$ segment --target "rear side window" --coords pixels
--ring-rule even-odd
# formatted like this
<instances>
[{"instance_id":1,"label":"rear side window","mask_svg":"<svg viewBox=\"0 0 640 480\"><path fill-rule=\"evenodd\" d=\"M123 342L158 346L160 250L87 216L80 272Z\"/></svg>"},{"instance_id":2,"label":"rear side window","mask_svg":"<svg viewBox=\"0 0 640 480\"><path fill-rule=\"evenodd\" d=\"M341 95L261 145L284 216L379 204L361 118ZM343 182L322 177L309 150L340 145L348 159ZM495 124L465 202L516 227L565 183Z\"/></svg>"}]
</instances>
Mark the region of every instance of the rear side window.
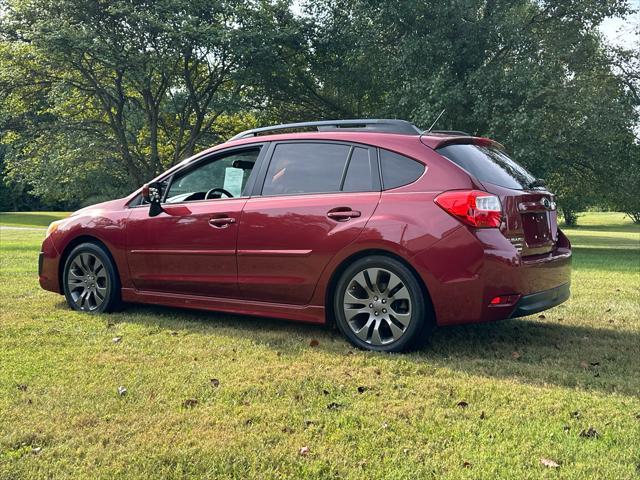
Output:
<instances>
[{"instance_id":1,"label":"rear side window","mask_svg":"<svg viewBox=\"0 0 640 480\"><path fill-rule=\"evenodd\" d=\"M485 182L508 188L521 190L528 188L535 182L535 178L524 168L499 149L491 146L468 144L454 144L437 149L438 152L471 174L481 182Z\"/></svg>"},{"instance_id":2,"label":"rear side window","mask_svg":"<svg viewBox=\"0 0 640 480\"><path fill-rule=\"evenodd\" d=\"M383 187L385 190L402 186L413 182L419 178L423 173L425 168L424 165L410 158L384 149L380 149L380 157Z\"/></svg>"},{"instance_id":3,"label":"rear side window","mask_svg":"<svg viewBox=\"0 0 640 480\"><path fill-rule=\"evenodd\" d=\"M347 192L358 192L371 191L373 188L373 183L371 163L368 150L364 148L355 147L352 151L344 181L342 191Z\"/></svg>"}]
</instances>

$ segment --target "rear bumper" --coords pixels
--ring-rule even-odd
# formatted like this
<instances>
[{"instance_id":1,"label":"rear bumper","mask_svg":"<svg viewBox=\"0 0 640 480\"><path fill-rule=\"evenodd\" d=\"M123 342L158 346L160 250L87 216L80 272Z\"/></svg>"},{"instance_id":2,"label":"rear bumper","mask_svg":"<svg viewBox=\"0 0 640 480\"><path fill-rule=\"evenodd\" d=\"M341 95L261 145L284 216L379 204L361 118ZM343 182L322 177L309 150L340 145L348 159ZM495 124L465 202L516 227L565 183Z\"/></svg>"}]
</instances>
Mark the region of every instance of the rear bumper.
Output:
<instances>
[{"instance_id":1,"label":"rear bumper","mask_svg":"<svg viewBox=\"0 0 640 480\"><path fill-rule=\"evenodd\" d=\"M432 247L413 258L414 264L422 277L431 297L437 324L442 326L496 321L535 313L555 306L568 299L571 279L571 265L572 255L570 243L563 234L554 251L535 256L521 257L512 244L496 229L471 230L466 228L460 228ZM492 299L499 296L513 297L513 303L492 305Z\"/></svg>"},{"instance_id":2,"label":"rear bumper","mask_svg":"<svg viewBox=\"0 0 640 480\"><path fill-rule=\"evenodd\" d=\"M566 301L570 296L570 284L567 283L560 286L547 290L522 296L517 303L514 310L509 318L525 316L540 312L556 306Z\"/></svg>"}]
</instances>

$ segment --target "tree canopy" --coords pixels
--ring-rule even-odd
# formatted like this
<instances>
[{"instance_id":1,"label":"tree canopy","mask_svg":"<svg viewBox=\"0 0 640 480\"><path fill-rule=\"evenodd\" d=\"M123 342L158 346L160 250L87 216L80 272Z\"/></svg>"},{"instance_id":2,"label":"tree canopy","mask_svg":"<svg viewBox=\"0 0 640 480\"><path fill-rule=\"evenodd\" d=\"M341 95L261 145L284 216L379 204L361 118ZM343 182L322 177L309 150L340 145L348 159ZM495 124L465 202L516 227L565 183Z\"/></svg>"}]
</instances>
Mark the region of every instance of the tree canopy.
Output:
<instances>
[{"instance_id":1,"label":"tree canopy","mask_svg":"<svg viewBox=\"0 0 640 480\"><path fill-rule=\"evenodd\" d=\"M623 0L459 0L452 2L405 0L321 0L292 5L285 1L221 0L102 1L78 0L5 0L0 25L0 122L5 184L21 186L43 201L81 203L96 195L113 196L128 192L168 166L247 127L265 123L328 118L391 117L408 119L425 128L445 109L438 126L495 138L557 194L567 222L575 221L575 213L587 207L617 208L640 220L639 179L639 46L629 50L608 48L597 29L605 18L628 14L631 6Z\"/></svg>"}]
</instances>

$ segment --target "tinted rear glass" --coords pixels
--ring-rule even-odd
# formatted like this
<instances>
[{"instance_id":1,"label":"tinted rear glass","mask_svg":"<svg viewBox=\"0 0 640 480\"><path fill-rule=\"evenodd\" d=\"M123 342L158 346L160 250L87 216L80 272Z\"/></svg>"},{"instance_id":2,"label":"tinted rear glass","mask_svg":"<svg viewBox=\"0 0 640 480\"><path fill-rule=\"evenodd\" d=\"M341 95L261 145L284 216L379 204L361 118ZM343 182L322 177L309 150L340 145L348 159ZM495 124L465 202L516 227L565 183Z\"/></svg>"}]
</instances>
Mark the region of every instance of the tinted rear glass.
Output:
<instances>
[{"instance_id":1,"label":"tinted rear glass","mask_svg":"<svg viewBox=\"0 0 640 480\"><path fill-rule=\"evenodd\" d=\"M384 190L398 187L411 183L419 178L424 171L424 165L412 159L396 153L382 149L380 149L380 156L383 186Z\"/></svg>"},{"instance_id":2,"label":"tinted rear glass","mask_svg":"<svg viewBox=\"0 0 640 480\"><path fill-rule=\"evenodd\" d=\"M437 149L438 152L461 167L480 181L514 189L527 189L536 179L527 170L509 157L502 151L494 147L468 144L454 144Z\"/></svg>"},{"instance_id":3,"label":"tinted rear glass","mask_svg":"<svg viewBox=\"0 0 640 480\"><path fill-rule=\"evenodd\" d=\"M371 163L369 157L369 152L367 149L356 147L352 151L342 190L346 192L363 192L373 190L372 174Z\"/></svg>"}]
</instances>

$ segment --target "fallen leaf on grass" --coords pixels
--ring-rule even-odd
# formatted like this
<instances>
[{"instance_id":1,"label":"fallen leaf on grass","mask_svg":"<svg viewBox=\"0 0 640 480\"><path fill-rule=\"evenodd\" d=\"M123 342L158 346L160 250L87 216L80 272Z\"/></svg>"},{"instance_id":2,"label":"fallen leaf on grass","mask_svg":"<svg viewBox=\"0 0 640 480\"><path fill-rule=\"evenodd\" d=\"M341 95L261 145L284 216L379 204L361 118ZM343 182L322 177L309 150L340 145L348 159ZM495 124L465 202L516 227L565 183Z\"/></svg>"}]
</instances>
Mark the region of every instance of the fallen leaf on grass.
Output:
<instances>
[{"instance_id":1,"label":"fallen leaf on grass","mask_svg":"<svg viewBox=\"0 0 640 480\"><path fill-rule=\"evenodd\" d=\"M303 456L307 456L308 455L310 451L308 447L306 446L304 446L299 449L299 455Z\"/></svg>"},{"instance_id":2,"label":"fallen leaf on grass","mask_svg":"<svg viewBox=\"0 0 640 480\"><path fill-rule=\"evenodd\" d=\"M18 385L17 386L18 390L23 391L27 391L28 388L26 384L20 384Z\"/></svg>"},{"instance_id":3,"label":"fallen leaf on grass","mask_svg":"<svg viewBox=\"0 0 640 480\"><path fill-rule=\"evenodd\" d=\"M121 336L117 336L112 339L112 343L117 344L115 343L120 343L122 339L122 337Z\"/></svg>"},{"instance_id":4,"label":"fallen leaf on grass","mask_svg":"<svg viewBox=\"0 0 640 480\"><path fill-rule=\"evenodd\" d=\"M577 411L571 412L570 416L575 419L580 418L581 414L580 411L576 410Z\"/></svg>"},{"instance_id":5,"label":"fallen leaf on grass","mask_svg":"<svg viewBox=\"0 0 640 480\"><path fill-rule=\"evenodd\" d=\"M41 452L42 451L42 447L35 447L31 449L31 451L33 454L37 454Z\"/></svg>"},{"instance_id":6,"label":"fallen leaf on grass","mask_svg":"<svg viewBox=\"0 0 640 480\"><path fill-rule=\"evenodd\" d=\"M462 463L462 467L465 468L470 468L472 467L472 463L468 462L469 461L465 461Z\"/></svg>"},{"instance_id":7,"label":"fallen leaf on grass","mask_svg":"<svg viewBox=\"0 0 640 480\"><path fill-rule=\"evenodd\" d=\"M126 387L122 386L119 386L117 390L118 395L120 396L124 396L126 395L128 391Z\"/></svg>"},{"instance_id":8,"label":"fallen leaf on grass","mask_svg":"<svg viewBox=\"0 0 640 480\"><path fill-rule=\"evenodd\" d=\"M459 401L456 405L461 408L467 408L469 404L465 401Z\"/></svg>"},{"instance_id":9,"label":"fallen leaf on grass","mask_svg":"<svg viewBox=\"0 0 640 480\"><path fill-rule=\"evenodd\" d=\"M550 468L559 468L560 466L558 463L553 460L542 457L540 460L540 463L544 466Z\"/></svg>"},{"instance_id":10,"label":"fallen leaf on grass","mask_svg":"<svg viewBox=\"0 0 640 480\"><path fill-rule=\"evenodd\" d=\"M195 407L198 403L198 400L193 398L190 398L183 401L182 406L185 408L191 408Z\"/></svg>"},{"instance_id":11,"label":"fallen leaf on grass","mask_svg":"<svg viewBox=\"0 0 640 480\"><path fill-rule=\"evenodd\" d=\"M319 341L315 339L312 339L309 344L312 347L317 347L319 345Z\"/></svg>"},{"instance_id":12,"label":"fallen leaf on grass","mask_svg":"<svg viewBox=\"0 0 640 480\"><path fill-rule=\"evenodd\" d=\"M521 356L519 352L515 351L514 350L511 354L511 357L515 360L519 359Z\"/></svg>"},{"instance_id":13,"label":"fallen leaf on grass","mask_svg":"<svg viewBox=\"0 0 640 480\"><path fill-rule=\"evenodd\" d=\"M368 387L364 386L358 386L357 388L357 392L361 394L368 390Z\"/></svg>"},{"instance_id":14,"label":"fallen leaf on grass","mask_svg":"<svg viewBox=\"0 0 640 480\"><path fill-rule=\"evenodd\" d=\"M580 362L580 367L584 369L587 369L589 366L587 362L583 361Z\"/></svg>"},{"instance_id":15,"label":"fallen leaf on grass","mask_svg":"<svg viewBox=\"0 0 640 480\"><path fill-rule=\"evenodd\" d=\"M583 438L597 438L601 435L600 434L594 427L590 426L589 428L580 432L579 436Z\"/></svg>"},{"instance_id":16,"label":"fallen leaf on grass","mask_svg":"<svg viewBox=\"0 0 640 480\"><path fill-rule=\"evenodd\" d=\"M211 386L215 388L219 387L220 383L220 381L219 380L215 378L211 378L210 381Z\"/></svg>"},{"instance_id":17,"label":"fallen leaf on grass","mask_svg":"<svg viewBox=\"0 0 640 480\"><path fill-rule=\"evenodd\" d=\"M332 410L338 409L342 406L336 402L331 402L331 403L327 405L327 409Z\"/></svg>"},{"instance_id":18,"label":"fallen leaf on grass","mask_svg":"<svg viewBox=\"0 0 640 480\"><path fill-rule=\"evenodd\" d=\"M563 427L563 431L567 433L570 431L570 426L568 425L564 425Z\"/></svg>"},{"instance_id":19,"label":"fallen leaf on grass","mask_svg":"<svg viewBox=\"0 0 640 480\"><path fill-rule=\"evenodd\" d=\"M308 427L313 425L317 422L315 420L307 419L305 421L304 419L305 427L306 425Z\"/></svg>"},{"instance_id":20,"label":"fallen leaf on grass","mask_svg":"<svg viewBox=\"0 0 640 480\"><path fill-rule=\"evenodd\" d=\"M479 419L480 418L482 420L486 418L486 415L484 411L481 411Z\"/></svg>"}]
</instances>

